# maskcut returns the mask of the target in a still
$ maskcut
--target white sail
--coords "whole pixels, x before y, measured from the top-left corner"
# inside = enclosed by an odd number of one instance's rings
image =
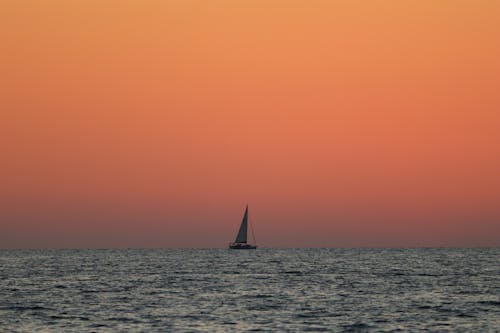
[[[236,238],[235,243],[247,243],[247,235],[248,215],[248,207],[247,205],[241,224],[238,234]]]

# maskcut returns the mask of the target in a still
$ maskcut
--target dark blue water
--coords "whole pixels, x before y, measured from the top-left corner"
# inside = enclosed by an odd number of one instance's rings
[[[141,332],[223,332],[256,331],[407,332],[500,332],[500,249],[259,249],[255,251],[233,251],[222,249],[198,250],[164,250],[0,250],[0,332],[108,332],[118,331]]]

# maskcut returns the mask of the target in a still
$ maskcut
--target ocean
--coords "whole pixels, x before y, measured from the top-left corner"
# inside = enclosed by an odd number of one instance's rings
[[[247,331],[288,332],[500,332],[500,248],[456,249],[261,249],[245,251],[221,249],[130,249],[108,250],[0,250],[0,332],[243,332]]]

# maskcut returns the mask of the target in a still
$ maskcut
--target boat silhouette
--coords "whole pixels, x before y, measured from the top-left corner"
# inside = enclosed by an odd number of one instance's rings
[[[255,245],[254,245],[247,243],[248,220],[248,206],[247,204],[244,214],[238,233],[236,237],[235,241],[229,244],[229,249],[256,249],[257,247],[253,233],[253,227],[252,230],[252,234]]]

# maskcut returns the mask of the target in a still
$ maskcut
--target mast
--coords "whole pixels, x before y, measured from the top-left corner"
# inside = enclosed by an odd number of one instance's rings
[[[255,240],[255,235],[252,220],[251,222],[249,218],[249,222],[252,234],[253,242],[254,245],[257,245],[256,238]]]

